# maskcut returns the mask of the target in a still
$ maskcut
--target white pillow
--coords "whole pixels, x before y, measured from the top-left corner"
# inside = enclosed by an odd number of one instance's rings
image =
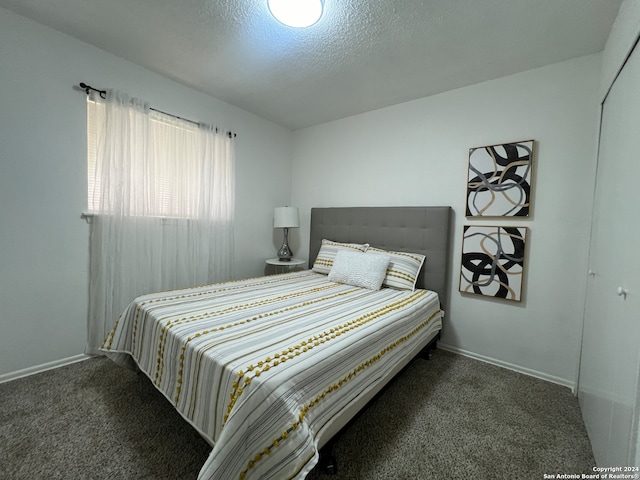
[[[385,277],[390,260],[390,256],[381,254],[373,255],[367,255],[363,253],[344,250],[340,250],[336,254],[332,267],[328,275],[328,280],[333,282],[342,283],[374,290],[379,290]]]

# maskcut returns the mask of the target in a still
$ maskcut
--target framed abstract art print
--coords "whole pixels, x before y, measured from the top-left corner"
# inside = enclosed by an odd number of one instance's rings
[[[467,189],[466,196],[466,217],[529,217],[531,205],[532,171],[534,151],[534,140],[525,141],[473,148],[469,149]]]
[[[509,300],[520,301],[522,297],[524,270],[525,247],[527,234],[527,227],[515,226],[463,226],[463,235],[459,291],[463,293],[468,293]]]

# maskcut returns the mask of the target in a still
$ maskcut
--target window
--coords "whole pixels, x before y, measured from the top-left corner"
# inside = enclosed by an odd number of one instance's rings
[[[102,131],[104,126],[102,121],[104,118],[104,104],[94,101],[87,97],[87,131],[88,161],[87,165],[88,175],[88,211],[91,213],[98,211],[98,202],[101,192],[101,182],[99,178],[96,182],[96,163],[98,139],[98,132]]]
[[[104,100],[92,90],[88,99],[88,184],[87,197],[89,213],[93,215],[89,245],[90,257],[88,345],[87,353],[100,354],[99,347],[113,323],[133,298],[144,293],[201,285],[232,278],[235,183],[234,139],[205,125],[199,125],[152,110],[143,102],[124,93],[110,90]]]
[[[201,129],[197,124],[155,111],[147,111],[148,120],[135,139],[137,146],[125,145],[134,154],[130,155],[131,164],[127,165],[99,160],[98,152],[105,135],[105,103],[88,97],[87,104],[88,166],[88,190],[87,201],[89,213],[108,213],[119,200],[114,198],[101,198],[107,194],[103,184],[106,178],[119,178],[119,175],[130,175],[134,180],[127,178],[127,182],[131,182],[131,189],[125,193],[132,198],[122,200],[128,205],[127,214],[142,216],[192,218],[200,216],[202,204],[210,195],[205,189],[212,188],[211,184],[220,183],[219,177],[209,184],[203,177],[207,175],[233,175],[229,169],[203,159],[204,155],[217,150],[225,150],[225,144],[232,142],[225,135],[215,134],[219,141],[203,140]],[[230,215],[223,210],[216,209],[220,217],[225,218]],[[111,170],[121,166],[126,171],[118,172]]]

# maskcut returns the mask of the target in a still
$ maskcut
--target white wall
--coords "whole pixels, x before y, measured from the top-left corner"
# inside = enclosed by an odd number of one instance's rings
[[[632,50],[637,40],[640,29],[640,0],[624,0],[621,5],[617,16],[614,22],[602,55],[602,65],[600,79],[600,101],[604,99],[616,78],[628,56]]]
[[[88,225],[79,217],[86,208],[86,117],[85,96],[71,88],[82,81],[102,88],[113,87],[147,100],[152,106],[184,117],[213,123],[237,132],[236,278],[263,274],[265,259],[271,257],[278,246],[272,228],[273,207],[290,203],[291,131],[162,77],[93,47],[0,8],[0,375],[82,354],[85,345],[88,286]]]
[[[441,343],[451,349],[573,387],[577,376],[596,155],[599,114],[598,103],[599,55],[592,55],[298,131],[294,133],[292,202],[301,208],[302,225],[308,225],[310,207],[318,206],[412,205],[451,205],[455,212],[455,224],[450,303]],[[533,191],[533,218],[516,222],[529,228],[524,301],[520,303],[490,300],[475,296],[463,296],[457,291],[462,230],[464,224],[493,224],[497,221],[467,221],[464,216],[465,189],[468,149],[472,147],[534,138],[537,144]],[[301,228],[302,246],[308,243],[308,228]]]

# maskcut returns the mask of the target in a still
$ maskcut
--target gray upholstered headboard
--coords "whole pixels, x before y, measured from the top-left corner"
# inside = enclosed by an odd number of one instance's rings
[[[388,250],[414,252],[426,255],[425,263],[417,283],[418,287],[435,291],[439,294],[443,310],[447,308],[449,292],[449,258],[451,245],[452,215],[452,207],[355,207],[311,208],[311,215],[309,258],[309,268],[311,268],[320,248],[322,239],[327,239],[341,242],[368,243],[372,246]]]

